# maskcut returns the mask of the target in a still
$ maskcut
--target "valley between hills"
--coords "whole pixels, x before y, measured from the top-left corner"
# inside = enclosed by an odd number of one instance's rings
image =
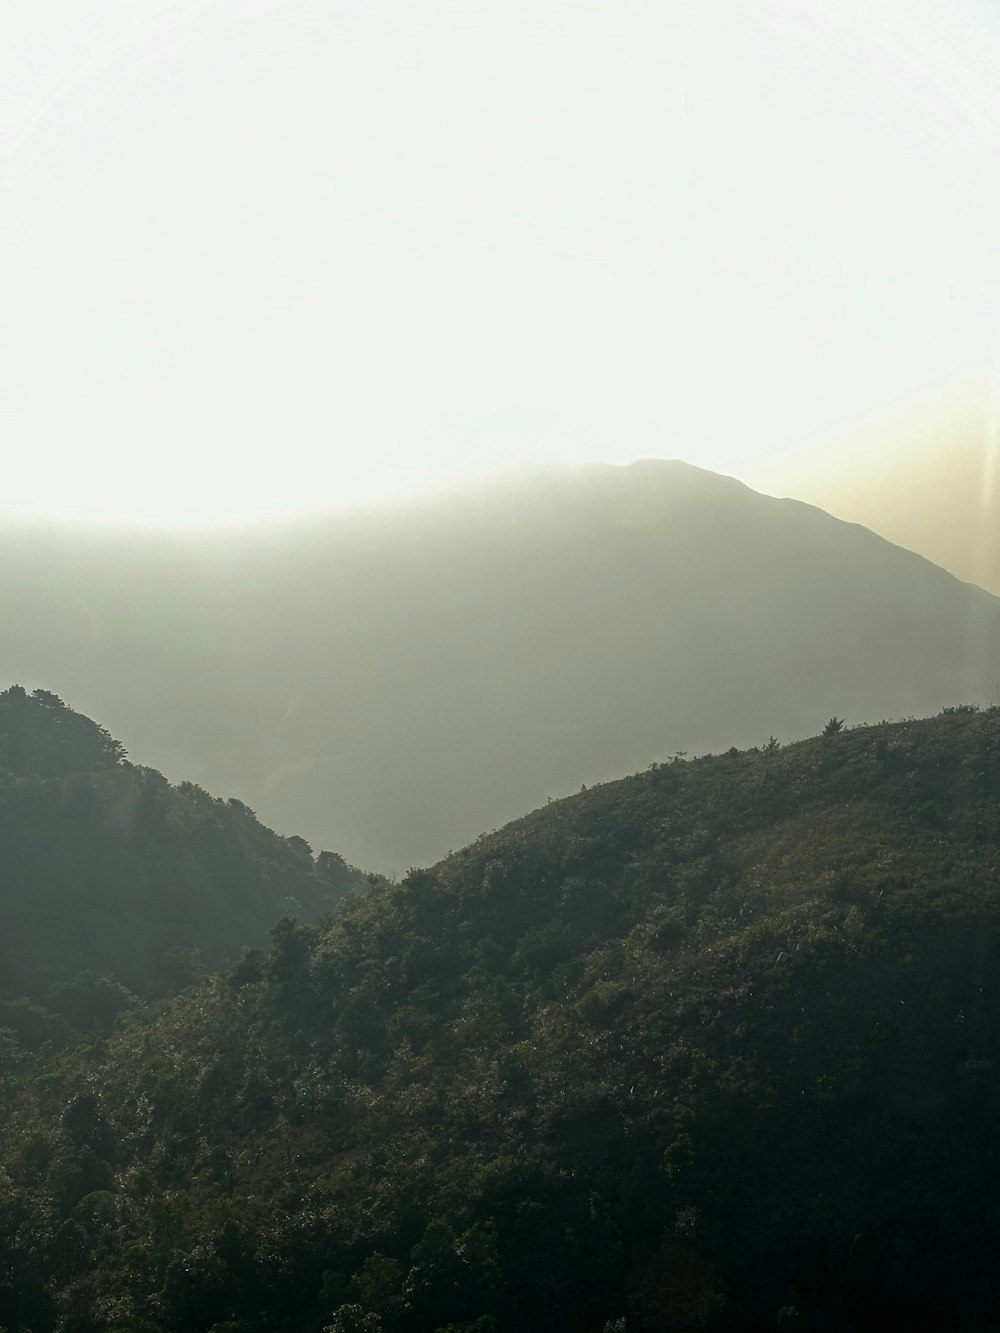
[[[6,942],[16,921],[18,950],[4,959],[2,1115],[0,1119],[0,1318],[22,1333],[373,1333],[773,1329],[985,1328],[996,1307],[998,1041],[1000,953],[1000,708],[952,705],[935,718],[846,728],[834,717],[820,737],[667,762],[550,804],[393,885],[264,828],[246,810],[132,766],[108,734],[48,694],[5,693],[0,823]],[[173,931],[146,1001],[137,995],[170,885]],[[217,962],[292,897],[303,910],[219,971]],[[83,949],[43,947],[72,931]]]
[[[1000,1325],[1000,5],[989,0],[499,1],[5,0],[0,9],[0,424],[0,1333],[993,1333]]]
[[[0,694],[0,1330],[22,1333],[668,1333],[691,1330],[984,1330],[997,1309],[1000,909],[1000,600],[860,528],[683,465],[651,463],[624,469],[579,469],[276,537],[274,545],[145,546],[124,566],[111,539],[21,530],[3,597],[10,664],[27,673]],[[76,707],[103,692],[129,741]],[[162,741],[169,776],[147,764]]]
[[[43,686],[110,729],[136,761],[250,807],[267,825],[337,850],[349,863],[393,877],[430,863],[538,805],[672,756],[756,745],[773,733],[782,743],[813,734],[834,713],[855,723],[932,714],[957,701],[997,702],[1000,685],[1000,600],[896,545],[808,505],[761,494],[735,480],[678,462],[650,460],[624,467],[598,465],[532,470],[380,508],[334,512],[298,522],[209,534],[93,529],[4,521],[5,575],[0,595],[4,682]]]

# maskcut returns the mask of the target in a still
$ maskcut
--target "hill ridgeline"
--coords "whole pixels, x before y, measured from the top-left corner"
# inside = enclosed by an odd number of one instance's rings
[[[8,1327],[172,1333],[674,1333],[678,1330],[882,1330],[889,1327],[975,1333],[992,1325],[1000,1301],[997,1115],[1000,1110],[1000,710],[958,706],[932,719],[841,730],[798,743],[671,762],[547,805],[397,885],[375,886],[324,924],[279,927],[271,947],[92,1044],[17,1062],[7,1076],[1,1119],[0,1304]]]
[[[6,534],[0,625],[9,680],[39,681],[106,723],[136,757],[215,792],[238,797],[273,827],[299,829],[314,846],[336,847],[350,862],[393,875],[429,863],[529,808],[682,751],[697,753],[810,735],[832,712],[856,722],[934,713],[957,700],[996,702],[1000,669],[1000,601],[865,530],[798,502],[772,499],[729,479],[677,462],[651,461],[626,467],[596,466],[514,477],[364,514],[335,513],[306,524],[214,537],[45,531],[26,523]]]

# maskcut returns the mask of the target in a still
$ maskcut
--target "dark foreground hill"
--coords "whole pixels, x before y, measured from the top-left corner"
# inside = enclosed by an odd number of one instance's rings
[[[676,462],[651,461],[629,467],[594,466],[524,476],[370,513],[333,515],[293,528],[170,541],[137,534],[43,533],[27,526],[7,535],[0,615],[5,668],[16,679],[40,680],[107,724],[137,758],[151,760],[173,779],[192,778],[210,791],[237,795],[273,827],[297,829],[315,845],[335,847],[354,863],[392,874],[427,863],[530,808],[682,750],[693,753],[810,735],[834,712],[855,722],[933,713],[957,699],[996,702],[1000,659],[1000,601],[868,532],[799,502],[773,500],[729,479]]]
[[[0,1228],[0,1321],[10,1328],[141,1333],[473,1333],[673,1333],[677,1330],[984,1330],[1000,1306],[1000,893],[1000,708],[846,731],[792,745],[674,762],[550,805],[394,887],[377,888],[325,927],[280,927],[271,948],[101,1041],[15,1072],[0,1119],[4,1168]]]
[[[103,729],[47,691],[13,687],[0,694],[0,1030],[7,1029],[6,1056],[13,1040],[29,1048],[64,1032],[67,1024],[86,1028],[108,1022],[132,998],[170,993],[239,956],[242,946],[266,942],[271,925],[285,915],[314,919],[364,880],[337,855],[326,852],[315,860],[303,839],[281,837],[259,823],[240,801],[215,799],[190,782],[172,787],[158,771],[128,764],[122,746]]]

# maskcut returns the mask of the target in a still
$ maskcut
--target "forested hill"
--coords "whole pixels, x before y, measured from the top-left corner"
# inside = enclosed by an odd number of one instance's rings
[[[957,708],[931,720],[838,731],[801,743],[672,762],[549,805],[396,886],[374,889],[323,927],[280,928],[271,949],[101,1041],[13,1071],[0,1121],[4,1167],[0,1285],[8,1327],[157,1333],[674,1333],[699,1329],[853,1333],[897,1328],[982,1333],[1000,1309],[1000,1152],[996,1132],[1000,1102],[1000,709]]]
[[[0,693],[0,1027],[21,1046],[32,1046],[65,1032],[66,1025],[88,1028],[106,1023],[135,997],[168,994],[239,956],[242,946],[264,943],[274,922],[284,915],[313,919],[364,879],[332,852],[315,859],[303,839],[281,837],[262,825],[241,802],[214,799],[194,784],[171,786],[158,771],[128,764],[122,746],[93,721],[67,707],[55,694],[14,687]]]
[[[42,681],[101,720],[138,756],[168,774],[244,800],[272,827],[302,831],[314,845],[334,847],[354,863],[392,875],[428,863],[550,798],[642,768],[665,754],[751,745],[773,731],[783,742],[808,735],[833,710],[857,721],[934,713],[953,700],[994,701],[1000,660],[1000,601],[866,530],[803,504],[759,494],[736,481],[676,461],[650,460],[625,467],[598,465],[530,472],[366,512],[327,513],[310,522],[225,535],[77,532],[2,521],[6,576],[0,591],[0,630],[6,667],[17,678]]]

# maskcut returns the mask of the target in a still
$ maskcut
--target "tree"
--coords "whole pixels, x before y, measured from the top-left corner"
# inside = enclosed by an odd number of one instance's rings
[[[360,1305],[342,1305],[333,1315],[333,1322],[324,1328],[324,1333],[381,1333],[382,1322],[378,1315],[366,1312]]]
[[[830,737],[838,734],[843,730],[844,724],[844,720],[833,716],[827,723],[824,728],[822,734],[825,737]]]

